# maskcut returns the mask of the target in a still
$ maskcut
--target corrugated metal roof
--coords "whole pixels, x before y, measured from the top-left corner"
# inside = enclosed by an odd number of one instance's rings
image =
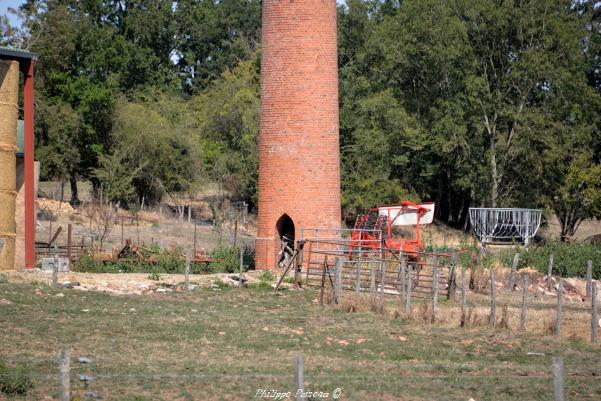
[[[37,54],[22,50],[0,46],[0,58],[18,59],[37,60]]]

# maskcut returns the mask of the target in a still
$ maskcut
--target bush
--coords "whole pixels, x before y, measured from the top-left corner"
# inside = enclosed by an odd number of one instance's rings
[[[239,248],[230,246],[219,246],[210,253],[210,256],[215,260],[210,263],[210,267],[216,272],[226,272],[231,273],[239,271]]]
[[[163,250],[151,256],[152,262],[133,258],[106,262],[97,260],[91,255],[87,254],[80,257],[73,265],[73,271],[97,273],[116,273],[120,272],[129,273],[142,273],[167,274],[184,273],[185,267],[185,262],[181,248],[169,250]],[[195,274],[202,273],[207,273],[226,272],[231,273],[239,271],[239,248],[228,246],[219,246],[209,254],[216,261],[209,263],[192,263],[191,268],[191,273]],[[244,271],[254,269],[254,250],[245,246],[243,253]]]
[[[240,260],[240,248],[227,245],[222,245],[214,249],[209,255],[216,261],[210,263],[208,269],[212,272],[225,272],[230,273],[239,272]],[[248,247],[244,247],[243,252],[243,271],[253,270],[255,266],[254,263],[254,249]]]
[[[84,255],[77,260],[73,266],[73,270],[80,272],[103,273],[115,273],[119,272],[132,273],[184,273],[185,262],[181,255],[181,250],[175,249],[176,250],[164,251],[155,256],[155,260],[151,262],[140,259],[126,259],[107,262],[97,260],[91,255]]]
[[[9,368],[0,361],[0,391],[5,394],[10,395],[25,395],[29,390],[33,389],[34,385],[29,372],[26,368],[20,367]]]
[[[564,277],[585,277],[587,269],[587,261],[592,259],[593,267],[593,279],[601,279],[601,247],[593,245],[577,244],[571,244],[559,242],[551,242],[541,246],[532,247],[526,251],[524,248],[516,248],[503,252],[498,256],[502,264],[506,266],[511,266],[515,252],[520,252],[520,259],[518,268],[528,267],[532,267],[543,273],[547,274],[547,268],[550,255],[554,256],[553,273],[558,274]]]

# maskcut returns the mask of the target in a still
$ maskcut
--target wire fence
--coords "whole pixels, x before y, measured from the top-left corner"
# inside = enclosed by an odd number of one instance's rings
[[[458,374],[448,373],[435,364],[429,365],[431,373],[411,373],[420,363],[399,363],[396,369],[408,369],[403,373],[378,376],[366,372],[353,375],[334,371],[318,371],[311,365],[311,360],[298,353],[288,362],[288,368],[271,373],[249,371],[242,373],[210,372],[204,373],[164,372],[137,374],[128,373],[112,374],[96,368],[96,360],[87,357],[77,356],[67,349],[62,349],[55,360],[55,371],[29,373],[28,377],[34,380],[47,397],[61,401],[70,401],[74,399],[132,399],[141,400],[178,399],[178,395],[189,394],[194,399],[292,399],[296,400],[337,399],[349,400],[362,399],[378,399],[379,395],[393,399],[404,399],[420,393],[427,399],[456,399],[443,393],[448,386],[466,390],[463,400],[469,398],[470,394],[481,395],[483,387],[494,391],[498,394],[493,399],[513,399],[511,395],[530,394],[531,399],[549,399],[563,401],[569,391],[587,386],[591,392],[600,390],[598,378],[593,375],[582,375],[573,363],[567,370],[562,357],[545,356],[546,369],[529,375],[520,372],[512,373],[463,372]],[[5,383],[22,378],[22,373],[14,374],[0,371],[0,382]],[[467,368],[465,363],[454,366],[447,364],[446,368]],[[511,386],[511,391],[504,395],[498,391]],[[439,397],[431,398],[427,397],[438,393]],[[499,365],[499,369],[506,369],[505,365]]]

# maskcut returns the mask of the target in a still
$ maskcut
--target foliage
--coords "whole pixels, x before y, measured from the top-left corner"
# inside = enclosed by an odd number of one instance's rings
[[[575,244],[569,244],[561,242],[551,242],[540,246],[533,247],[527,250],[519,248],[504,252],[499,255],[500,261],[506,266],[511,266],[515,252],[520,252],[520,259],[518,268],[529,267],[535,268],[542,273],[546,274],[550,255],[553,255],[554,262],[553,267],[553,273],[565,277],[586,277],[587,267],[587,263],[590,259],[593,264],[593,279],[601,279],[601,248],[595,245]]]
[[[489,0],[348,0],[338,5],[338,29],[342,198],[345,220],[350,223],[367,208],[408,198],[436,201],[436,220],[467,229],[469,206],[501,206],[549,208],[561,219],[561,240],[570,240],[582,220],[601,215],[600,161],[601,157],[600,14],[598,4],[592,1],[500,2]],[[23,46],[38,53],[36,134],[42,177],[71,181],[73,201],[77,201],[76,179],[89,179],[111,199],[126,204],[142,197],[151,202],[171,193],[193,193],[210,181],[218,184],[217,207],[227,198],[246,201],[256,208],[258,165],[260,0],[168,0],[149,8],[146,0],[113,1],[27,0],[17,12],[24,26],[10,27],[6,18],[0,18],[1,43]]]
[[[102,273],[115,273],[119,272],[126,273],[149,273],[155,278],[162,274],[168,274],[183,273],[185,269],[185,262],[181,255],[181,250],[177,249],[165,250],[158,254],[153,261],[147,261],[140,259],[122,259],[114,261],[101,261],[88,254],[82,256],[74,263],[73,270],[81,272]]]
[[[275,276],[271,271],[267,270],[265,270],[259,274],[258,278],[262,284],[263,283],[269,284],[275,281],[276,277]]]
[[[99,261],[89,254],[84,254],[74,263],[73,270],[80,272],[103,273],[150,273],[153,280],[158,280],[161,274],[183,274],[185,270],[185,260],[182,256],[182,250],[177,248],[169,250],[160,250],[148,260],[132,258],[128,259],[120,259],[113,261]],[[189,271],[193,274],[226,272],[228,273],[239,272],[239,259],[240,251],[238,247],[221,246],[214,249],[209,255],[216,260],[210,263],[192,263]],[[244,271],[254,268],[254,251],[246,246],[243,250]]]
[[[24,395],[34,388],[34,383],[31,377],[29,370],[23,367],[9,367],[0,361],[0,392],[1,392],[7,395]]]
[[[239,260],[240,256],[240,252],[239,248],[231,246],[226,245],[222,245],[217,247],[210,252],[210,256],[215,260],[210,263],[210,267],[215,271],[232,273],[239,272],[240,265]]]

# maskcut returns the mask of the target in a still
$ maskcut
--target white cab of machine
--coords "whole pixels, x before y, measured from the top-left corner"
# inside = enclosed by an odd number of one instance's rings
[[[414,225],[418,224],[418,209],[413,206],[396,205],[394,206],[383,206],[378,208],[380,216],[387,216],[390,221],[392,226],[399,226]],[[419,207],[427,209],[421,216],[419,223],[420,225],[431,224],[434,218],[435,202],[425,202],[418,204]]]

